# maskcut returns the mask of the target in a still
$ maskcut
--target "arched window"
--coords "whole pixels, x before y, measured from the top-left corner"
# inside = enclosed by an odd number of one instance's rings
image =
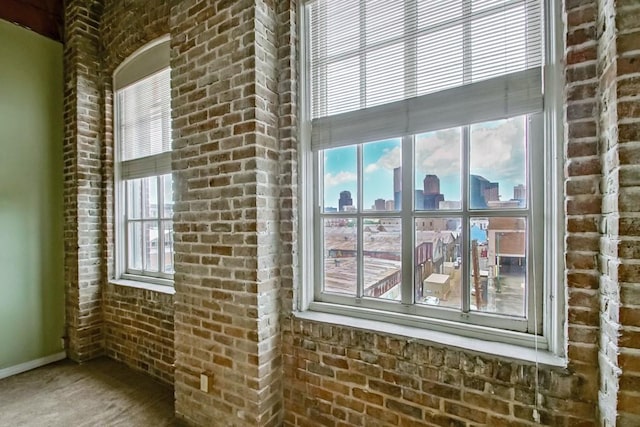
[[[173,277],[173,208],[171,162],[171,105],[169,51],[169,37],[164,37],[146,45],[127,58],[114,72],[115,167],[116,225],[116,261],[118,278],[146,281],[170,285]]]

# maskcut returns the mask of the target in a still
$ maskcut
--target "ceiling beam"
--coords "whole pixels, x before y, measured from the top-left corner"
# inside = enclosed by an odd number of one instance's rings
[[[63,35],[63,0],[1,0],[2,4],[0,7],[0,19],[15,23],[56,41],[62,41]]]

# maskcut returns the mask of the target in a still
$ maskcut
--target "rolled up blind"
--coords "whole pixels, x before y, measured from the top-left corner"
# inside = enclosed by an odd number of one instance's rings
[[[309,63],[308,74],[311,99],[312,145],[314,149],[408,134],[480,121],[503,118],[511,115],[542,110],[542,87],[541,68],[543,63],[542,0],[314,0],[307,5]],[[383,117],[385,125],[377,124],[374,116]]]

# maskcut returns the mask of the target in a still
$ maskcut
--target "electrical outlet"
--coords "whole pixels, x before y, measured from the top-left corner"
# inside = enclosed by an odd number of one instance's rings
[[[209,377],[205,374],[204,373],[200,375],[200,390],[206,393],[210,392],[209,391]]]
[[[65,343],[66,345],[65,339],[66,338],[62,337],[60,339],[60,347],[63,349],[65,349]]]

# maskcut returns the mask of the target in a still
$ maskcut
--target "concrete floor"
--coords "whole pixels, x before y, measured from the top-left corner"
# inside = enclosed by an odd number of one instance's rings
[[[66,360],[27,372],[0,380],[0,426],[5,427],[31,426],[64,427],[104,426],[161,427],[183,425],[174,418],[173,392],[172,388],[149,377],[134,371],[122,364],[106,358],[101,358],[80,365]]]

